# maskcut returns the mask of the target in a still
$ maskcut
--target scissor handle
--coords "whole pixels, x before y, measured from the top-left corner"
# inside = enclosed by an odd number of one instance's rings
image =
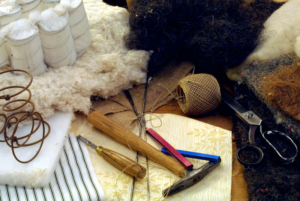
[[[284,164],[289,164],[294,162],[298,154],[298,148],[296,144],[289,136],[284,133],[280,131],[274,130],[269,130],[271,131],[266,131],[262,133],[262,136],[264,139],[268,144],[270,146],[273,153],[273,156],[275,156],[277,160]],[[286,146],[292,149],[294,149],[294,155],[293,155],[290,157],[284,157],[280,151],[275,147],[276,145],[271,142],[269,138],[266,136],[277,136],[275,135],[284,137],[286,139],[278,139],[278,137],[276,137],[277,140],[283,143],[290,143],[286,145]]]
[[[258,146],[254,145],[247,145],[240,147],[237,151],[236,156],[239,162],[244,165],[246,166],[251,165],[256,165],[260,163],[263,159],[264,158],[264,154],[263,152]],[[243,152],[244,153],[248,151],[250,151],[256,154],[256,155],[251,155],[255,157],[255,156],[258,158],[255,160],[247,160],[247,156],[243,156]]]

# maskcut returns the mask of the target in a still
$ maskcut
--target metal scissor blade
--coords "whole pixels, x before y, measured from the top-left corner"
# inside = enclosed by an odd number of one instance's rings
[[[163,196],[169,196],[175,194],[184,190],[192,186],[200,181],[213,170],[221,163],[221,159],[217,162],[209,162],[204,165],[198,169],[196,169],[189,171],[187,169],[186,174],[182,179],[181,179],[170,187],[164,190],[163,191]]]
[[[250,125],[257,125],[257,126],[261,125],[262,120],[253,112],[250,110],[248,110],[235,100],[233,96],[231,95],[229,91],[222,87],[221,88],[221,98],[227,105],[233,109],[240,118]]]
[[[235,100],[233,96],[229,91],[222,87],[221,88],[221,99],[226,103],[235,111],[241,113],[242,113],[249,111],[245,108],[239,103]]]

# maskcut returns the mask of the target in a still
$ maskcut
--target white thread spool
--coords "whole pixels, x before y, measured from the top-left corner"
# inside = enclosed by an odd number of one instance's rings
[[[6,65],[10,65],[8,64],[10,63],[8,57],[9,59],[8,54],[6,48],[6,44],[3,39],[0,39],[0,67],[2,67]]]
[[[42,9],[45,10],[50,8],[54,8],[56,5],[60,3],[60,0],[42,0]]]
[[[21,8],[18,4],[14,4],[10,6],[9,5],[5,6],[0,6],[1,8],[0,15],[0,29],[1,29],[5,26],[12,22],[17,20],[21,18],[22,15]],[[4,7],[9,7],[8,6],[12,8],[6,8]],[[4,11],[5,9],[6,11],[6,12]],[[3,9],[3,12],[1,12],[2,11]]]
[[[11,64],[14,69],[20,69],[25,70],[29,72],[33,75],[38,75],[45,72],[46,66],[43,60],[43,54],[40,39],[38,34],[38,30],[26,19],[21,19],[10,24],[10,32],[6,36],[6,37],[11,48]]]
[[[18,0],[15,2],[21,6],[22,14],[22,18],[29,18],[29,14],[33,11],[40,11],[41,13],[42,9],[41,4],[41,0],[31,0],[27,1],[23,0]]]
[[[12,22],[17,20],[21,18],[22,13],[21,11],[21,7],[17,4],[1,4],[0,19],[0,30],[4,27]],[[10,64],[9,59],[10,52],[10,48],[6,40],[1,38],[0,39],[0,67]]]
[[[57,16],[55,9],[50,8],[42,12],[42,16],[43,20],[38,23],[44,56],[45,63],[51,67],[58,68],[64,66],[70,66],[75,64],[76,58],[76,53],[74,45],[74,41],[71,34],[69,26],[69,17],[67,12],[61,16]]]
[[[75,46],[77,57],[80,57],[86,50],[90,45],[92,41],[88,21],[83,2],[82,0],[71,0],[68,2],[61,2],[64,4],[69,4],[72,6],[71,7],[68,12],[69,12],[70,19],[69,20],[69,24],[71,31],[75,44]]]

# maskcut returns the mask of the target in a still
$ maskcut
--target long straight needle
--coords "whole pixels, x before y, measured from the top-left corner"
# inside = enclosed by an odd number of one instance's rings
[[[132,107],[135,114],[140,124],[139,133],[139,137],[140,137],[145,140],[146,138],[146,134],[145,136],[146,131],[146,127],[145,123],[144,114],[146,102],[147,93],[149,77],[149,74],[147,73],[145,88],[144,95],[141,119],[140,116],[138,113],[134,103],[131,95],[129,91],[127,90],[124,91],[125,94]],[[150,194],[149,179],[148,162],[148,158],[146,155],[146,160],[147,170],[146,168],[147,174],[147,184],[148,198],[150,201]],[[133,200],[133,196],[135,184],[135,178],[133,178],[133,182],[131,194],[131,201]],[[137,151],[136,162],[138,162],[139,154]],[[142,130],[143,132],[143,137],[142,134]]]
[[[132,97],[129,91],[127,90],[124,91],[124,92],[132,107],[135,114],[136,114],[137,118],[140,123],[139,133],[139,137],[141,137],[141,130],[142,132],[141,128],[142,122],[141,118],[140,118],[136,108],[133,101]],[[130,199],[132,201],[133,199],[134,190],[135,186],[135,177],[133,178],[132,189]],[[136,161],[138,164],[139,153],[137,150]]]
[[[142,109],[142,119],[143,124],[140,126],[142,127],[141,130],[143,130],[144,140],[147,141],[146,130],[146,124],[144,116],[145,107],[146,103],[147,94],[149,78],[149,73],[147,73],[146,82],[145,86],[144,97]],[[147,186],[148,196],[148,200],[150,200],[150,187],[149,170],[148,157],[146,154],[146,164],[147,170],[146,168],[147,180]]]
[[[147,141],[146,129],[146,125],[145,116],[144,116],[146,104],[147,96],[148,87],[149,79],[149,73],[147,73],[146,83],[145,88],[144,97],[142,113],[142,119],[143,124],[141,126],[142,128],[145,141]],[[146,154],[146,163],[147,167],[146,171],[147,177],[147,186],[148,196],[148,200],[150,200],[150,186],[149,169],[148,157]]]

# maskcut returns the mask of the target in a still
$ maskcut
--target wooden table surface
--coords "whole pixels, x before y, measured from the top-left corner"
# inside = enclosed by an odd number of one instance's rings
[[[248,196],[246,188],[246,184],[244,179],[243,176],[243,166],[237,161],[235,156],[236,152],[236,145],[234,142],[232,145],[233,149],[232,154],[233,154],[232,159],[233,157],[232,172],[232,181],[231,200],[234,201],[244,201],[248,200]],[[218,114],[218,115],[214,116],[202,117],[192,117],[192,118],[209,124],[223,128],[228,130],[232,130],[232,121],[229,117],[225,117]],[[177,103],[173,104],[170,103],[157,109],[154,113],[169,113],[184,116],[186,116],[181,110],[178,104]],[[233,138],[234,140],[234,135]]]

